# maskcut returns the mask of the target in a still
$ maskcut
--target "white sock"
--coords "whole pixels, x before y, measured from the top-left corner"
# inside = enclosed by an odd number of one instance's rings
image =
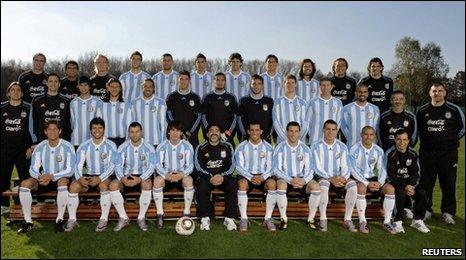
[[[157,215],[162,215],[164,214],[163,205],[163,187],[159,188],[153,188],[153,197],[155,202],[157,213]]]
[[[359,195],[358,193],[356,203],[356,207],[358,212],[359,222],[367,222],[366,218],[365,217],[365,212],[367,204],[366,200],[366,196],[364,195]]]
[[[119,218],[129,219],[125,211],[124,205],[124,201],[121,192],[118,190],[115,191],[111,191],[110,194],[112,204],[113,204],[117,211],[119,215]]]
[[[389,223],[391,219],[393,210],[395,205],[395,195],[385,195],[384,202],[383,200],[384,218],[384,223]]]
[[[151,200],[151,190],[142,190],[140,195],[139,202],[139,212],[138,219],[144,219],[147,211],[149,207]]]
[[[268,190],[266,197],[266,208],[265,219],[269,219],[272,218],[273,211],[277,200],[276,190]]]
[[[280,214],[280,217],[285,220],[287,219],[286,213],[287,207],[287,199],[286,190],[278,190],[275,192],[277,192],[276,196],[277,198],[277,202]]]
[[[350,182],[346,189],[345,202],[345,215],[344,220],[351,220],[354,207],[356,202],[357,196],[357,186],[355,182]]]
[[[190,215],[191,213],[191,207],[194,194],[194,187],[192,186],[190,187],[185,187],[184,192],[184,214],[186,215]]]
[[[109,191],[104,191],[100,192],[100,201],[101,211],[101,215],[100,219],[108,220],[108,217],[111,206],[111,202],[110,193]]]
[[[22,206],[22,209],[25,221],[29,223],[32,223],[31,211],[32,203],[32,199],[31,190],[27,188],[23,187],[20,187],[19,197],[21,206]]]
[[[238,190],[237,194],[238,198],[238,204],[241,217],[241,219],[247,219],[247,208],[248,200],[247,191],[242,191]]]
[[[321,191],[312,191],[309,197],[308,203],[309,209],[308,221],[310,221],[314,219],[315,215],[316,214],[320,199],[321,199]]]
[[[77,193],[69,193],[68,196],[68,209],[69,219],[72,220],[77,220],[76,214],[78,206],[79,206],[79,194]]]
[[[327,219],[326,212],[329,199],[328,193],[329,189],[329,187],[324,184],[323,186],[321,182],[320,189],[321,187],[321,193],[319,205],[320,219],[321,220],[325,220]]]
[[[68,187],[66,186],[60,186],[56,189],[58,190],[57,197],[57,202],[58,212],[56,221],[57,223],[59,219],[63,220],[64,214],[66,210],[68,201]]]

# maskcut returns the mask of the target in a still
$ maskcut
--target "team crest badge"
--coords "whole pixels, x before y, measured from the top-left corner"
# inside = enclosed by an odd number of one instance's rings
[[[63,161],[63,158],[60,154],[56,156],[56,161],[60,163],[61,162]]]
[[[245,87],[245,82],[244,81],[240,81],[240,87]]]
[[[194,100],[189,100],[189,104],[192,108],[195,104]]]
[[[88,109],[89,112],[93,112],[94,111],[94,107],[93,106],[89,106]]]
[[[65,108],[65,104],[64,103],[60,103],[59,105],[60,109],[64,109]]]
[[[41,82],[45,85],[47,84],[47,80],[45,79]],[[27,82],[26,81],[26,83],[27,83]]]
[[[179,160],[182,160],[184,157],[182,153],[179,153],[177,157]]]
[[[264,104],[263,106],[263,110],[266,111],[268,111],[268,107],[267,104]]]
[[[140,155],[140,160],[143,161],[147,160],[146,159],[146,156],[143,154]]]
[[[302,161],[304,157],[302,154],[299,154],[297,157],[298,162],[299,161]]]
[[[27,116],[27,113],[24,111],[21,112],[21,117],[24,118]]]
[[[389,83],[385,83],[385,89],[389,89]]]
[[[346,83],[345,88],[349,90],[351,87],[350,83]]]
[[[275,83],[276,88],[280,88],[281,86],[280,87],[280,83],[281,82],[277,81]]]
[[[300,110],[300,106],[299,105],[295,105],[295,110],[298,111]]]
[[[220,154],[220,155],[222,158],[226,158],[227,154],[225,150],[222,150]]]
[[[445,118],[448,119],[450,119],[452,115],[451,116],[451,112],[447,111],[445,114]]]
[[[368,114],[368,118],[371,119],[375,118],[374,117],[374,114],[369,112]]]
[[[26,84],[30,84],[30,81],[28,80],[24,83]],[[45,80],[43,82],[44,85],[46,82],[44,82]]]
[[[407,159],[406,164],[406,166],[410,166],[412,164],[412,160],[411,159]]]
[[[229,106],[230,103],[229,100],[225,100],[224,103],[225,106]]]
[[[331,109],[334,114],[335,112],[336,114],[337,110],[336,106],[332,106],[332,109]]]
[[[170,83],[171,86],[174,86],[175,85],[175,81],[173,79]]]
[[[108,153],[104,152],[101,154],[101,159],[104,160],[108,157]]]
[[[204,80],[204,86],[207,87],[210,85],[208,81],[206,80]]]
[[[404,120],[403,125],[404,127],[408,127],[409,125],[409,121],[408,120]]]
[[[117,112],[121,114],[122,112],[123,114],[123,109],[122,108],[118,108],[117,111]]]
[[[335,158],[338,159],[341,157],[341,154],[338,152],[335,153]]]
[[[151,110],[152,112],[156,112],[157,108],[156,106],[151,106]]]
[[[369,163],[372,164],[374,164],[376,162],[376,158],[374,157],[370,157],[369,159]]]
[[[261,157],[259,158],[265,158],[266,154],[265,156],[265,152],[261,152],[259,156]]]

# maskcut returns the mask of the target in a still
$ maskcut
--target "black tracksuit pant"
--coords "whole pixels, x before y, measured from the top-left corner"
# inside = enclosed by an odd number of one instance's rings
[[[28,147],[24,148],[25,147],[11,148],[6,148],[2,147],[1,150],[0,162],[1,160],[0,169],[0,187],[2,193],[10,189],[12,172],[14,166],[16,166],[18,174],[20,181],[30,178],[29,172],[30,160],[26,159],[26,151]],[[2,197],[1,206],[10,206],[10,201],[8,197]]]
[[[404,210],[406,198],[414,198],[413,211],[413,219],[417,220],[419,219],[423,219],[426,211],[427,202],[426,193],[421,187],[417,186],[415,189],[415,195],[411,196],[406,195],[405,190],[405,186],[395,186],[396,206],[396,213],[394,221],[400,221],[404,220],[405,214]]]
[[[239,214],[238,209],[238,201],[237,194],[238,188],[237,183],[237,179],[229,175],[228,176],[224,176],[224,180],[222,184],[218,186],[215,186],[210,183],[210,176],[198,176],[195,186],[197,206],[197,214],[199,218],[205,217],[209,217],[214,218],[214,213],[213,204],[211,200],[211,192],[214,187],[217,187],[225,192],[225,211],[224,213],[225,217],[233,218],[237,218]],[[198,174],[202,175],[202,173]]]

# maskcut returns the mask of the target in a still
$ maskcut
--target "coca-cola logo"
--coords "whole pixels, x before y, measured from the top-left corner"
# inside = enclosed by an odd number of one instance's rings
[[[373,96],[384,96],[386,95],[386,91],[385,90],[382,90],[378,91],[374,91],[370,94]]]
[[[46,110],[45,112],[45,116],[59,116],[60,114],[60,110],[51,110],[53,111]]]
[[[106,91],[108,91],[104,88],[100,89],[95,89],[94,88],[93,93],[98,94],[106,94]]]
[[[28,89],[32,92],[33,91],[40,92],[44,91],[45,87],[44,89],[44,86],[32,86]]]
[[[337,90],[339,91],[334,91],[334,95],[346,95],[347,94],[347,90]]]
[[[5,122],[5,124],[16,125],[20,125],[21,123],[21,119],[6,119]]]
[[[431,126],[441,126],[445,125],[445,120],[443,119],[433,120],[431,119],[427,121],[427,124]]]

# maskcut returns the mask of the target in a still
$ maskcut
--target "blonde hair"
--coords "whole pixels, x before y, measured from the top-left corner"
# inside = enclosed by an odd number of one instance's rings
[[[106,60],[107,64],[107,73],[110,67],[109,64],[109,60],[107,56],[103,54],[99,53],[99,55],[98,53],[94,59],[94,69],[95,73],[99,73],[98,72],[96,64],[98,59],[102,57],[103,58]]]

